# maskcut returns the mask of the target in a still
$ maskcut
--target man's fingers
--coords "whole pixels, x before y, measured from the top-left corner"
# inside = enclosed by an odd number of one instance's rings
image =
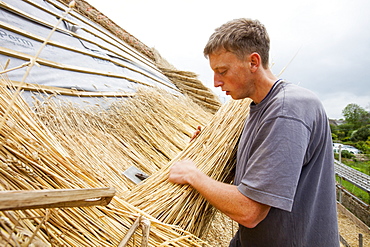
[[[201,129],[201,126],[198,126],[195,132],[194,132],[192,137],[189,142],[190,142],[196,138],[200,133]]]

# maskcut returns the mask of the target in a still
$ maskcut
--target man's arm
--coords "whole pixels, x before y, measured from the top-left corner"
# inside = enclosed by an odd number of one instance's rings
[[[168,180],[173,183],[182,184],[189,184],[201,194],[210,203],[215,207],[235,221],[244,226],[249,228],[253,228],[267,216],[270,206],[259,203],[241,194],[235,185],[226,184],[215,180],[205,174],[198,169],[192,161],[188,160],[184,160],[175,163],[171,168]]]

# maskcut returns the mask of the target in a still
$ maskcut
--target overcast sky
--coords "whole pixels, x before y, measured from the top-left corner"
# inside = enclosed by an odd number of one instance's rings
[[[162,56],[179,70],[192,71],[199,75],[199,79],[207,86],[213,89],[213,75],[207,60],[203,55],[203,49],[209,37],[217,27],[230,20],[243,17],[260,20],[266,27],[271,40],[270,60],[274,74],[279,74],[282,69],[287,67],[281,77],[291,82],[311,90],[316,93],[324,105],[329,117],[337,119],[343,118],[342,111],[347,104],[354,103],[370,111],[370,0],[315,0],[307,1],[285,0],[261,0],[257,1],[239,0],[228,0],[224,1],[212,0],[177,0],[85,0],[101,12],[148,46],[156,48]],[[223,99],[224,94],[218,89],[213,90]]]

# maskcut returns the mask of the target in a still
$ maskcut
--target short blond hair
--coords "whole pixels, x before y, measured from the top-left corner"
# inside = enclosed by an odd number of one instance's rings
[[[220,49],[224,49],[237,55],[238,59],[244,59],[246,56],[255,52],[261,56],[263,68],[268,68],[269,59],[270,39],[264,25],[257,20],[255,20],[244,18],[239,19],[235,19],[224,24],[215,30],[215,32],[210,36],[209,40],[204,49],[204,54],[207,58],[211,54],[216,52]]]

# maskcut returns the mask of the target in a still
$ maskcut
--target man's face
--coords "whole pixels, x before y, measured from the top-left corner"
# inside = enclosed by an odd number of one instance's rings
[[[214,86],[219,87],[234,99],[242,99],[251,96],[254,91],[254,86],[252,82],[252,75],[250,69],[249,56],[245,60],[241,60],[233,53],[222,49],[209,55],[209,59],[210,65],[214,73]]]

